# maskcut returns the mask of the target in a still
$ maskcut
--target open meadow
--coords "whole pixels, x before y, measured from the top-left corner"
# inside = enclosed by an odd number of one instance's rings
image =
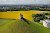
[[[0,33],[50,33],[50,28],[49,29],[36,22],[36,23],[35,22],[32,23],[31,21],[28,20],[25,21],[25,20],[19,20],[20,19],[12,20],[12,19],[0,19]],[[28,21],[26,22],[26,21]],[[27,22],[29,22],[27,23]],[[28,24],[29,23],[29,24]]]

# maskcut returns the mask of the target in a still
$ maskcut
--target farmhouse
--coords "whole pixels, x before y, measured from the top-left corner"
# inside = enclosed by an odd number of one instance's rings
[[[44,21],[43,22],[43,26],[48,27],[46,28],[50,28],[50,20],[46,20]]]
[[[40,23],[43,23],[43,27],[44,26],[48,28],[50,28],[50,20],[40,20]]]

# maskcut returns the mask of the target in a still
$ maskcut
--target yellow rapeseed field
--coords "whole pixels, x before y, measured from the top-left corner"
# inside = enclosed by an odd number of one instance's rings
[[[33,14],[41,13],[42,12],[46,12],[44,11],[37,11],[33,10],[35,11],[12,11],[4,12],[0,12],[0,18],[7,18],[14,19],[18,19],[20,17],[20,13],[23,14],[23,17],[29,20],[33,20],[32,15]]]
[[[30,11],[9,11],[7,12],[0,12],[0,18],[7,18],[14,19],[18,19],[20,17],[20,13],[23,14],[23,17],[29,20],[33,20],[32,15],[33,14],[38,14],[36,12]]]

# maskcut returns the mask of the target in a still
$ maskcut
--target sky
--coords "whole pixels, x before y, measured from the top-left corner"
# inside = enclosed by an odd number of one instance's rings
[[[50,0],[0,0],[0,4],[46,4],[50,5]]]

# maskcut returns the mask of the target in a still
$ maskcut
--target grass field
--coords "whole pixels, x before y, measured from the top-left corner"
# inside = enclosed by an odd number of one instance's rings
[[[34,10],[34,12],[39,13],[50,13],[50,11],[44,11]]]
[[[20,17],[20,13],[24,15],[22,16],[27,19],[32,21],[33,20],[32,15],[33,14],[35,14],[43,12],[48,12],[46,11],[9,11],[7,12],[0,12],[0,18],[7,18],[14,19],[18,19]]]
[[[31,21],[27,20],[26,21],[17,19],[17,20],[12,20],[12,19],[0,19],[0,33],[50,33],[50,29],[46,28],[40,25],[39,23],[35,23],[34,22],[32,23]],[[29,22],[27,23],[27,22]],[[26,22],[27,21],[27,22]],[[28,24],[29,23],[29,24]]]

